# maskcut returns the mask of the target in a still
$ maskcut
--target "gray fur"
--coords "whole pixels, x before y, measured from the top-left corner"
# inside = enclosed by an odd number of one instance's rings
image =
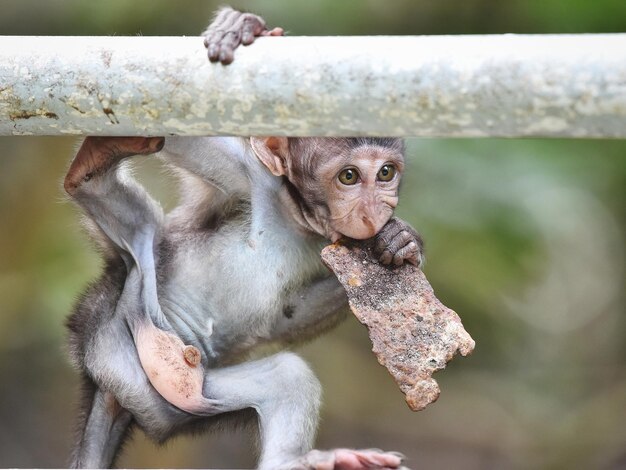
[[[236,138],[167,138],[162,155],[181,178],[181,204],[166,216],[121,164],[83,183],[73,197],[106,237],[106,247],[114,246],[114,255],[107,256],[105,269],[99,280],[87,289],[68,322],[72,360],[85,376],[87,387],[81,424],[81,436],[74,453],[72,467],[104,467],[111,466],[130,424],[135,423],[159,443],[178,433],[216,426],[221,421],[251,421],[250,409],[255,409],[262,429],[260,468],[279,468],[310,451],[317,426],[320,392],[319,383],[307,365],[293,353],[281,353],[254,361],[244,362],[257,346],[269,343],[287,343],[312,336],[340,321],[347,304],[344,291],[320,263],[319,252],[324,240],[314,234],[305,234],[280,207],[279,194],[285,190],[282,179],[272,176],[255,157],[245,140]],[[173,332],[202,351],[202,361],[207,370],[202,395],[218,403],[222,416],[198,417],[179,410],[163,399],[151,386],[141,366],[132,337],[135,325],[146,313],[159,328]],[[106,406],[117,402],[121,408]]]

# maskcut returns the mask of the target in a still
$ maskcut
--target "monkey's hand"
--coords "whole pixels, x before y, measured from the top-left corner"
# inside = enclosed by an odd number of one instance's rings
[[[282,36],[284,33],[283,29],[278,27],[271,30],[267,30],[265,21],[259,16],[249,13],[240,12],[229,7],[223,7],[218,12],[215,18],[203,34],[204,38],[204,44],[208,52],[208,57],[211,62],[220,62],[224,65],[230,64],[234,58],[234,51],[240,44],[247,45],[252,44],[257,37],[262,36]]]
[[[397,266],[402,265],[405,260],[416,266],[421,268],[424,262],[423,247],[423,241],[420,235],[406,222],[396,217],[392,217],[376,236],[375,250],[380,262],[384,264],[393,264]]]

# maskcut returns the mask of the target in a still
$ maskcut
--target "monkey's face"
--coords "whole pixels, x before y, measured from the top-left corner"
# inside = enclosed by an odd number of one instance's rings
[[[325,236],[334,242],[344,236],[355,239],[367,239],[377,234],[390,219],[397,204],[399,183],[404,167],[404,145],[402,139],[384,138],[318,138],[250,137],[253,151],[262,163],[276,176],[285,176],[297,190],[298,194],[291,194],[292,198],[300,200],[293,206],[294,218],[304,220],[312,230]]]
[[[350,150],[344,155],[320,165],[318,181],[325,185],[326,206],[329,212],[328,221],[331,241],[335,241],[343,236],[355,239],[368,239],[377,234],[392,216],[398,201],[398,191],[400,180],[404,167],[403,155],[394,149],[372,145],[365,145]]]

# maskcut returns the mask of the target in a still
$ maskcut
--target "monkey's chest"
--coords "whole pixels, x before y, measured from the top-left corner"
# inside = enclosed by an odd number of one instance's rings
[[[225,231],[210,236],[177,241],[176,248],[163,270],[159,295],[160,304],[166,317],[181,335],[195,338],[210,354],[235,348],[245,350],[264,340],[271,340],[274,327],[283,314],[286,295],[305,285],[323,269],[319,257],[319,247],[308,244],[299,239],[270,233],[256,233],[254,237],[247,233]]]

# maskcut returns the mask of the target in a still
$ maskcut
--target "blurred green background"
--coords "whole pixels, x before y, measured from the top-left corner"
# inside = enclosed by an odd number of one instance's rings
[[[411,413],[387,372],[375,360],[364,328],[352,317],[333,332],[299,349],[319,375],[326,393],[318,446],[380,447],[404,452],[411,467],[433,469],[626,468],[626,338],[624,249],[626,234],[626,141],[411,139],[408,146],[409,165],[398,213],[421,231],[427,241],[427,274],[441,300],[459,313],[478,344],[473,357],[455,359],[447,370],[436,375],[443,391],[440,400],[421,413]],[[80,229],[77,212],[64,198],[60,181],[78,142],[74,138],[4,137],[0,139],[0,467],[64,467],[69,453],[77,392],[76,373],[70,369],[64,350],[64,320],[80,290],[98,273],[100,262]],[[281,25],[292,35],[626,32],[625,0],[469,0],[453,2],[324,0],[318,1],[253,1],[232,3],[263,15],[270,26]],[[0,34],[55,35],[196,35],[206,26],[217,2],[192,0],[166,1],[2,0]],[[239,433],[178,439],[159,449],[137,432],[118,465],[124,467],[252,467],[252,442]],[[153,162],[140,161],[142,179],[168,208],[173,202],[168,183]]]

